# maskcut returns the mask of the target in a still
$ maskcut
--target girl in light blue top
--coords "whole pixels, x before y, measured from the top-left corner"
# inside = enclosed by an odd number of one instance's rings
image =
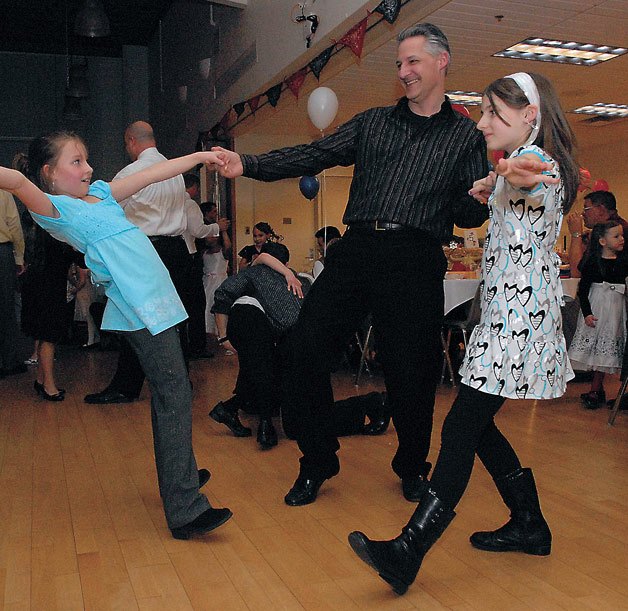
[[[124,333],[136,352],[150,385],[155,455],[160,492],[168,525],[175,538],[186,539],[192,535],[207,532],[226,522],[232,515],[229,509],[213,509],[199,489],[209,478],[208,470],[198,470],[192,448],[192,393],[175,325],[186,319],[187,315],[166,269],[147,236],[127,220],[122,209],[117,203],[150,184],[173,177],[199,164],[223,165],[216,153],[200,152],[160,163],[121,179],[110,182],[97,181],[91,184],[92,173],[85,144],[77,135],[67,132],[57,132],[37,138],[30,144],[28,157],[21,154],[16,161],[17,170],[0,167],[0,187],[16,195],[30,211],[35,221],[57,239],[66,242],[82,253],[95,281],[104,286],[108,297],[102,328]]]

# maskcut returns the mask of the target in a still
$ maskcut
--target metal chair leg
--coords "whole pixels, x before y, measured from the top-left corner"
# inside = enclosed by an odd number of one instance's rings
[[[442,368],[441,373],[441,384],[443,384],[444,380],[445,369],[447,369],[451,381],[452,387],[456,387],[455,377],[451,360],[449,354],[449,346],[450,344],[452,331],[449,329],[447,334],[447,338],[446,340],[441,330],[441,339],[443,350],[443,355],[444,359]]]
[[[359,337],[358,340],[358,346],[362,348],[361,356],[357,372],[354,381],[354,386],[359,386],[359,383],[363,369],[367,369],[366,370],[370,376],[370,369],[369,369],[366,357],[370,343],[370,341],[372,330],[372,325],[370,325],[367,332],[363,345],[364,346],[360,346]]]
[[[625,392],[628,385],[628,375],[624,381],[623,381],[619,391],[615,400],[610,414],[608,420],[608,425],[611,426],[613,425],[620,407],[622,398]]]

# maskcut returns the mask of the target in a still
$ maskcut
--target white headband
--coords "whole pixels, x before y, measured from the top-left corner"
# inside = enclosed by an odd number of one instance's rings
[[[526,146],[532,144],[536,139],[540,130],[541,120],[541,108],[539,92],[535,83],[531,76],[527,73],[523,72],[519,72],[503,77],[513,79],[527,98],[529,103],[537,107],[537,113],[535,121],[533,125],[531,124],[532,130],[525,144]]]

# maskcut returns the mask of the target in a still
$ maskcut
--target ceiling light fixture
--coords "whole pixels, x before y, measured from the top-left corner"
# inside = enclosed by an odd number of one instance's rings
[[[482,100],[482,94],[477,92],[468,92],[457,90],[453,91],[447,91],[446,94],[449,98],[452,103],[458,103],[468,105],[480,105]]]
[[[109,20],[100,1],[98,0],[85,0],[84,4],[77,14],[75,20],[74,27],[74,31],[77,35],[92,38],[110,36],[110,27]]]
[[[592,66],[602,62],[610,60],[626,53],[628,49],[606,45],[600,45],[589,43],[567,42],[558,40],[535,37],[531,37],[493,55],[499,57],[560,63],[576,65]]]
[[[607,103],[595,103],[595,104],[584,106],[571,111],[570,112],[577,114],[595,115],[600,116],[623,118],[624,117],[628,117],[628,105],[623,105]]]

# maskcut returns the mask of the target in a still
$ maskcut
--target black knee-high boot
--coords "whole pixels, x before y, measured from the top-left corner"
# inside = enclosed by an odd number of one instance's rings
[[[444,505],[429,488],[423,495],[412,517],[399,536],[390,541],[372,541],[359,531],[352,532],[349,536],[349,543],[358,556],[366,563],[377,571],[381,578],[391,585],[393,590],[400,595],[404,594],[415,579],[425,555],[447,527],[456,514]]]
[[[470,538],[471,544],[478,549],[497,552],[516,551],[542,556],[549,555],[551,550],[551,532],[542,514],[532,471],[528,468],[520,468],[507,476],[495,481],[497,487],[505,503],[511,511],[511,519],[503,526],[495,531],[487,532],[476,532]]]

